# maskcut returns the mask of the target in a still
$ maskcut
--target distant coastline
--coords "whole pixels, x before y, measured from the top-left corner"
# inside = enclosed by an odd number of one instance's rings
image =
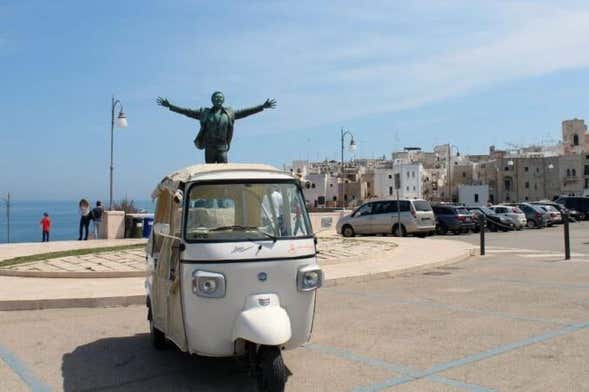
[[[36,242],[41,241],[41,230],[39,225],[43,212],[47,212],[52,220],[52,224],[50,240],[77,240],[78,234],[79,215],[77,206],[78,200],[72,201],[68,200],[62,201],[26,201],[12,200],[10,212],[10,243],[25,242]],[[7,230],[6,209],[3,204],[0,210],[0,244],[7,242]],[[154,203],[150,200],[135,200],[134,204],[136,208],[145,210],[149,212],[154,212]],[[96,201],[91,200],[92,204]]]

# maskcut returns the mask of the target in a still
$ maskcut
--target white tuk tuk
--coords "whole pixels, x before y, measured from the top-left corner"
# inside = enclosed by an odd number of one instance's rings
[[[298,180],[287,173],[266,165],[256,164],[205,164],[188,167],[170,174],[163,179],[152,195],[157,201],[153,231],[147,246],[148,276],[146,280],[148,318],[154,345],[160,349],[170,340],[181,350],[203,356],[246,356],[261,391],[283,391],[288,372],[282,360],[281,350],[298,348],[310,339],[315,309],[316,289],[322,285],[323,273],[316,261],[316,244]]]

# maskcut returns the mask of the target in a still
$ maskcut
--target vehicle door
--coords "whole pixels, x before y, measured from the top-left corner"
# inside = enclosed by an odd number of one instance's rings
[[[369,230],[371,234],[389,233],[391,232],[392,224],[391,209],[390,202],[384,201],[372,203],[373,205]]]
[[[163,225],[167,230],[160,230],[153,236],[158,246],[157,258],[154,257],[154,269],[152,297],[152,315],[155,325],[160,329],[181,348],[186,346],[181,306],[179,281],[180,273],[181,234],[182,205],[174,201],[172,196],[167,192],[162,192],[158,199],[158,207],[156,213],[156,224]]]
[[[498,215],[506,218],[511,219],[509,216],[507,207],[504,207],[498,206],[493,208],[494,212]]]
[[[373,203],[368,203],[363,205],[355,212],[351,223],[355,232],[359,234],[369,234],[371,229],[370,226],[373,219],[372,213]]]

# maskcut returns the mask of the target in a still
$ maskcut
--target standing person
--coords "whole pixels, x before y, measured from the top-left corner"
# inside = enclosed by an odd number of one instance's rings
[[[92,210],[93,228],[94,236],[95,239],[99,239],[101,223],[102,221],[102,215],[104,210],[102,206],[101,201],[97,201],[96,203],[96,207]]]
[[[88,236],[88,231],[91,218],[91,213],[90,206],[89,202],[85,199],[81,199],[79,203],[80,222],[79,225],[79,236],[78,240],[83,240],[81,239],[87,240]]]
[[[43,218],[41,219],[40,224],[42,231],[42,242],[49,242],[49,236],[51,224],[51,221],[47,212],[43,212]]]

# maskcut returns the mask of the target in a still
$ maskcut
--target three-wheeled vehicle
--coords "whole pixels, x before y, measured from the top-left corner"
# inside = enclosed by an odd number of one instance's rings
[[[247,358],[261,391],[283,391],[289,373],[282,360],[281,350],[298,348],[311,338],[317,290],[322,284],[323,274],[316,261],[316,244],[298,180],[289,174],[267,165],[253,164],[204,164],[189,167],[170,174],[161,181],[152,195],[157,201],[154,226],[147,247],[148,276],[146,280],[148,318],[154,345],[160,349],[170,340],[181,350],[203,356],[239,356]]]

